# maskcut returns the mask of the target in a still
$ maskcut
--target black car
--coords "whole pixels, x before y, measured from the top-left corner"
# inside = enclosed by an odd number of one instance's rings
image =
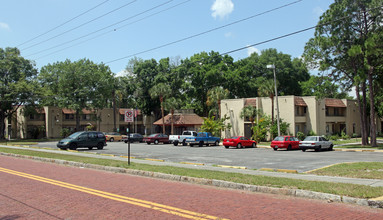
[[[107,146],[106,142],[106,138],[104,134],[102,132],[92,131],[83,131],[81,132],[76,132],[65,138],[61,140],[57,143],[57,147],[61,149],[66,149],[68,148],[72,150],[76,150],[78,148],[84,148],[93,149],[93,147],[97,147],[97,149],[103,149],[104,146]]]
[[[131,133],[130,136],[130,142],[143,142],[143,136],[141,134],[137,133]],[[124,136],[122,140],[126,143],[128,142],[128,140],[127,135],[125,138]]]

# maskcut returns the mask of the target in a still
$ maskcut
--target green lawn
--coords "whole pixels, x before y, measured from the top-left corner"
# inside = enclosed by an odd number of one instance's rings
[[[383,179],[383,162],[357,162],[355,163],[345,163],[339,164],[332,166],[326,168],[320,169],[310,172],[311,174],[322,175],[333,176],[348,177],[355,178],[378,179]]]
[[[201,178],[222,180],[240,183],[281,188],[300,189],[333,194],[361,198],[374,198],[383,196],[383,187],[373,187],[360,185],[350,184],[300,180],[295,179],[248,175],[243,174],[213,171],[192,169],[183,168],[168,166],[157,166],[133,163],[129,166],[126,161],[121,161],[105,159],[93,158],[79,156],[67,155],[56,153],[41,152],[24,149],[12,149],[0,147],[1,152],[25,155],[40,157],[66,160],[106,166],[119,167],[130,169],[144,170],[163,173]]]

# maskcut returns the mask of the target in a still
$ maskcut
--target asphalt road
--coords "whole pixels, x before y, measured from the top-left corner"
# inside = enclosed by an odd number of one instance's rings
[[[144,143],[133,143],[131,146],[131,156],[138,158],[146,158],[161,159],[170,162],[186,162],[203,163],[206,165],[217,165],[244,166],[250,169],[270,168],[279,169],[287,169],[296,170],[299,172],[303,172],[338,163],[349,162],[359,162],[363,161],[370,162],[383,162],[383,153],[373,152],[357,152],[327,151],[318,152],[310,151],[303,152],[299,150],[288,151],[284,150],[273,151],[272,149],[258,148],[254,148],[238,149],[234,148],[226,149],[221,146],[200,147],[178,146],[176,147],[171,144],[148,145]],[[106,154],[123,155],[127,155],[127,144],[120,142],[108,142],[108,145],[102,150],[77,149],[80,151],[89,152],[96,152]],[[46,142],[38,144],[39,147],[56,148],[56,142]]]

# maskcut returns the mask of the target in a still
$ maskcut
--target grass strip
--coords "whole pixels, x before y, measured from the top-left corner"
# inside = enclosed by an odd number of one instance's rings
[[[325,168],[312,171],[311,174],[320,175],[334,176],[345,177],[357,178],[374,179],[383,179],[383,162],[357,162],[353,163],[346,163],[338,164],[328,167]]]
[[[25,149],[13,149],[0,147],[1,152],[39,157],[72,161],[105,166],[118,167],[129,169],[143,170],[155,172],[200,178],[221,180],[239,183],[280,188],[299,189],[333,194],[358,198],[374,198],[383,196],[383,187],[373,187],[355,184],[337,183],[318,181],[312,181],[273,177],[224,172],[217,171],[203,170],[184,168],[169,166],[158,166],[145,164],[133,163],[129,166],[126,161],[122,161],[107,159],[103,159],[70,155],[66,155],[62,154],[45,152],[34,151]]]

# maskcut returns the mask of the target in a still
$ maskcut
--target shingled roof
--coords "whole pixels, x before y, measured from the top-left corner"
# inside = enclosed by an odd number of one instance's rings
[[[345,108],[346,106],[343,102],[343,101],[339,99],[335,99],[327,98],[325,100],[325,106],[328,107],[340,107]]]
[[[307,107],[307,105],[303,99],[302,97],[294,97],[294,100],[295,106],[300,106]]]
[[[198,115],[193,113],[194,114],[175,114],[173,115],[174,125],[176,126],[197,125],[202,125],[203,121],[203,119],[199,116]],[[164,117],[165,125],[167,126],[171,125],[171,114],[169,114]],[[155,125],[162,125],[162,118],[153,123]]]
[[[130,110],[129,109],[125,109],[121,108],[119,110],[119,114],[124,115],[126,110]],[[139,109],[133,111],[137,111],[137,115],[141,115],[141,110]]]

